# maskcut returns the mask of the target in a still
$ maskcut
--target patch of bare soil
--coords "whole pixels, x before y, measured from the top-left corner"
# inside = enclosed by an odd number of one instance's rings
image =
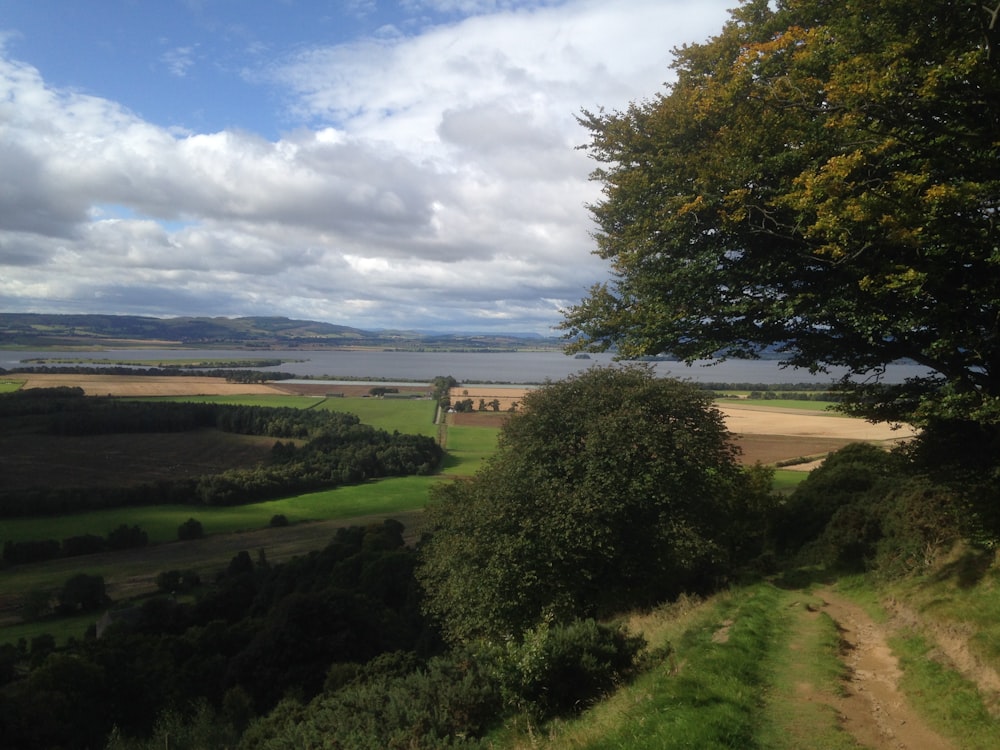
[[[447,423],[456,426],[500,428],[509,416],[509,413],[499,412],[465,412],[450,414],[447,417]]]
[[[843,697],[825,697],[838,712],[846,730],[862,745],[879,750],[958,750],[954,744],[931,729],[909,704],[899,688],[900,668],[887,643],[887,627],[877,623],[859,606],[828,588],[817,592],[823,603],[822,609],[838,624],[844,649],[844,662],[850,672]]]

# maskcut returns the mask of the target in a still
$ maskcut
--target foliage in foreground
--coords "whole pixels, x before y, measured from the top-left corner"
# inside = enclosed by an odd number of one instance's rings
[[[597,253],[612,263],[614,281],[593,287],[588,298],[569,311],[564,326],[579,349],[615,346],[626,356],[669,352],[686,360],[754,356],[775,347],[790,364],[813,369],[841,365],[860,377],[848,386],[854,412],[878,419],[922,423],[932,418],[967,420],[993,425],[1000,423],[1000,302],[997,211],[1000,185],[1000,26],[992,4],[947,0],[872,0],[837,4],[822,0],[743,0],[722,32],[705,43],[686,46],[675,54],[676,81],[665,93],[616,112],[583,113],[604,196],[591,210],[598,225]],[[906,358],[928,367],[928,375],[894,386],[877,379],[883,366]]]
[[[193,601],[178,601],[168,595],[154,597],[111,615],[111,623],[100,637],[71,642],[65,647],[10,647],[3,651],[11,669],[0,669],[0,732],[6,748],[27,750],[38,747],[99,748],[114,726],[121,737],[144,737],[171,712],[185,714],[201,700],[212,709],[254,718],[293,694],[308,700],[322,691],[331,665],[361,664],[387,651],[431,649],[437,641],[419,613],[419,590],[412,575],[417,555],[403,545],[402,524],[390,523],[341,530],[326,548],[272,567],[263,556],[255,561],[246,551],[237,555],[219,578]],[[75,604],[92,589],[76,594],[66,604]]]
[[[290,700],[248,729],[239,748],[243,750],[293,750],[313,746],[375,750],[394,747],[435,748],[479,745],[479,739],[512,715],[530,716],[535,722],[577,713],[631,675],[644,640],[592,620],[535,629],[522,643],[489,644],[483,643],[460,647],[422,663],[399,653],[370,662],[347,684],[327,692],[306,706]]]
[[[578,617],[605,616],[634,607],[653,604],[682,592],[711,589],[732,572],[736,565],[759,553],[770,507],[769,476],[740,468],[722,418],[704,391],[680,381],[655,378],[646,367],[598,368],[536,390],[525,397],[525,410],[511,417],[501,430],[498,450],[472,480],[441,485],[429,510],[432,532],[423,549],[419,575],[427,593],[427,608],[454,642],[479,637],[516,637],[548,618],[561,623]]]

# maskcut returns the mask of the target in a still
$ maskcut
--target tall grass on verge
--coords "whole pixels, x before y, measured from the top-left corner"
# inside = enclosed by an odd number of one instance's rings
[[[901,633],[898,637],[890,639],[890,646],[896,654],[903,672],[901,687],[913,704],[934,728],[956,740],[964,750],[991,750],[1000,746],[1000,725],[987,708],[976,686],[948,667],[934,653],[934,647],[920,635],[911,631]]]
[[[730,748],[744,750],[760,747],[758,734],[773,672],[773,649],[783,629],[782,594],[777,588],[762,584],[719,598],[718,603],[702,617],[698,617],[676,643],[671,657],[635,681],[608,704],[615,707],[614,715],[604,715],[599,727],[590,716],[580,721],[591,724],[584,733],[569,725],[554,738],[550,747],[656,749],[681,748]]]

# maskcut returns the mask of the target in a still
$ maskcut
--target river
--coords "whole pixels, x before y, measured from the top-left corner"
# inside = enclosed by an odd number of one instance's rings
[[[356,350],[280,350],[256,351],[221,349],[111,349],[95,352],[65,351],[0,351],[0,368],[9,369],[32,364],[24,361],[35,358],[56,359],[98,359],[133,361],[235,360],[251,358],[283,359],[289,361],[272,369],[310,378],[426,382],[439,375],[451,376],[463,383],[498,383],[531,384],[560,379],[594,366],[608,365],[614,362],[610,354],[592,354],[589,359],[579,359],[556,352],[516,352],[494,353],[462,352],[411,352]],[[660,376],[671,376],[696,382],[769,384],[830,383],[840,374],[812,375],[807,371],[781,367],[774,360],[731,360],[714,366],[696,364],[690,367],[678,362],[656,362],[652,365]],[[895,365],[889,369],[884,382],[900,382],[907,377],[925,373],[926,369],[913,365]]]

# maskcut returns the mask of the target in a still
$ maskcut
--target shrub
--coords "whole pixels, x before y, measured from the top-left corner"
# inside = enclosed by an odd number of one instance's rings
[[[71,577],[57,594],[58,605],[56,610],[61,614],[72,614],[78,612],[89,612],[99,609],[111,601],[106,594],[105,582],[102,576],[81,573]]]
[[[156,584],[159,590],[169,593],[181,591],[188,591],[200,585],[201,581],[198,573],[194,571],[169,570],[161,572],[156,576]]]
[[[589,619],[576,621],[565,626],[550,626],[544,623],[528,631],[520,642],[509,641],[499,661],[501,691],[506,702],[518,712],[525,712],[540,720],[576,713],[584,709],[592,701],[613,689],[633,668],[645,642],[641,636],[630,636],[623,628],[599,624]]]
[[[126,524],[122,524],[107,534],[107,546],[112,549],[117,550],[145,547],[148,543],[148,534],[137,525],[127,526]]]
[[[775,525],[775,542],[778,552],[793,555],[821,537],[839,512],[844,513],[837,523],[844,528],[860,528],[858,513],[865,514],[864,508],[857,512],[841,511],[846,507],[859,502],[865,504],[885,493],[902,472],[902,461],[898,457],[870,444],[854,443],[828,455],[822,465],[811,472],[807,478],[797,486]],[[836,540],[827,540],[836,546]]]
[[[950,490],[923,479],[916,479],[893,491],[887,500],[882,522],[882,536],[876,545],[875,566],[880,576],[893,577],[922,571],[931,565],[942,551],[946,550],[961,537],[960,523],[961,515],[960,499]]]
[[[178,527],[178,539],[183,541],[201,539],[204,535],[204,530],[202,524],[194,518],[190,518]]]

